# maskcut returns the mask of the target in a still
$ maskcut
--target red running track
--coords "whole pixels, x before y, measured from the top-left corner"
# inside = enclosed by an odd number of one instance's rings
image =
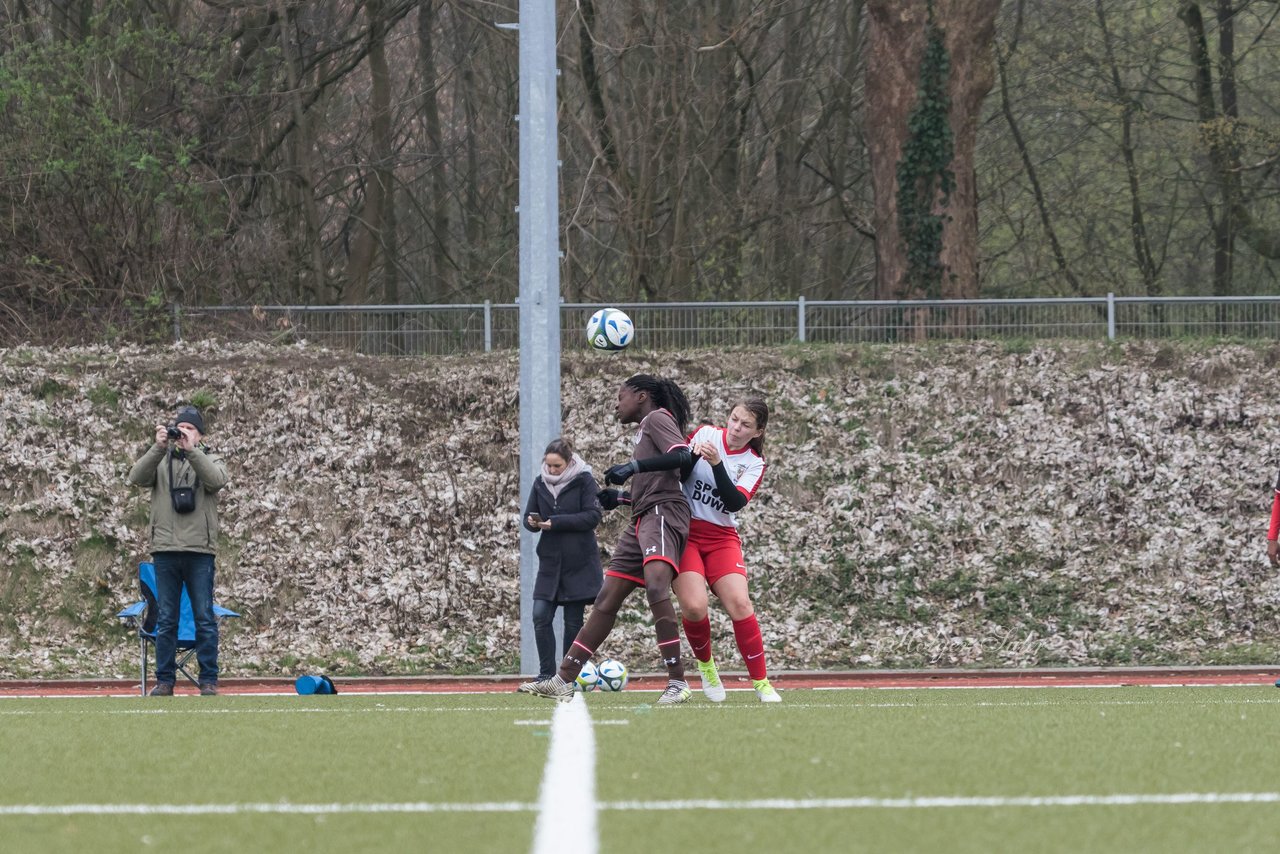
[[[826,688],[898,688],[1111,687],[1137,685],[1273,685],[1280,674],[1280,667],[1055,668],[1018,670],[973,669],[929,670],[812,671],[786,672],[771,677],[774,685],[783,690]],[[499,676],[342,677],[333,679],[341,694],[413,693],[501,693],[514,691],[525,677]],[[0,696],[128,696],[139,694],[139,681],[125,679],[91,680],[0,680]],[[227,678],[218,685],[221,694],[294,694],[293,677]],[[642,674],[632,677],[628,689],[660,690],[665,686],[666,676]],[[725,687],[749,689],[752,684],[745,674],[723,673]],[[176,694],[198,694],[194,685],[179,683]]]

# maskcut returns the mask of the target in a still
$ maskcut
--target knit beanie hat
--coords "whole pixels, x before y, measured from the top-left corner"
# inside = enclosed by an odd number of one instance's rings
[[[191,406],[184,406],[179,408],[174,424],[186,422],[191,424],[203,435],[205,432],[205,426],[199,410]]]

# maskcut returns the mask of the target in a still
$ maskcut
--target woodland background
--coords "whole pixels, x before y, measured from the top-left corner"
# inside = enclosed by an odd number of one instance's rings
[[[564,429],[597,473],[630,455],[630,432],[612,417],[617,384],[632,373],[661,371],[683,385],[697,418],[721,419],[739,396],[764,393],[771,402],[765,485],[740,516],[752,587],[773,672],[813,668],[1206,664],[1272,664],[1280,658],[1280,577],[1264,555],[1276,460],[1272,438],[1280,415],[1280,346],[1010,342],[849,347],[806,345],[751,350],[564,354]],[[0,349],[0,665],[0,677],[136,674],[138,645],[114,614],[138,598],[137,562],[147,556],[147,492],[127,485],[124,475],[181,396],[204,406],[210,443],[226,460],[233,481],[223,493],[217,600],[245,616],[227,624],[222,644],[224,674],[517,672],[519,651],[519,490],[517,368],[514,352],[418,360],[381,358],[320,349],[206,342],[173,347],[108,346]],[[659,669],[644,596],[632,595],[604,651],[639,672]],[[742,670],[724,609],[712,607],[713,633],[722,668]],[[614,511],[597,534],[609,553],[626,515]]]
[[[672,0],[559,0],[562,292],[568,301],[1138,294],[1261,294],[1277,292],[1280,131],[1280,4],[1273,0]],[[133,338],[165,304],[298,304],[511,301],[517,293],[517,35],[494,25],[517,20],[517,0],[0,0],[0,342]]]

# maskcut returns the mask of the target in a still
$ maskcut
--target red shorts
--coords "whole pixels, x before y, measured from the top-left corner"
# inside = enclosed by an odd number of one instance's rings
[[[704,576],[709,586],[713,586],[719,580],[727,575],[736,574],[746,576],[746,569],[739,536],[736,528],[725,527],[695,518],[691,523],[688,542],[680,559],[678,572],[692,572]]]
[[[652,561],[664,561],[675,569],[688,536],[690,513],[687,503],[682,500],[658,505],[644,512],[633,524],[620,535],[605,575],[622,578],[640,585],[644,584],[644,565]]]

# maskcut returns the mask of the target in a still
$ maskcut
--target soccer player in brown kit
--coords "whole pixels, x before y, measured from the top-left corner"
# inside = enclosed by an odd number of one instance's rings
[[[634,524],[620,535],[602,586],[586,622],[560,664],[558,673],[548,679],[521,686],[524,692],[565,701],[572,699],[575,677],[608,636],[615,623],[617,612],[626,597],[638,587],[644,587],[653,618],[658,647],[670,680],[657,702],[661,705],[685,703],[691,695],[681,662],[679,628],[671,597],[672,584],[688,534],[691,513],[681,485],[681,475],[692,467],[692,455],[685,439],[690,407],[682,390],[671,380],[639,373],[625,381],[619,389],[616,413],[621,424],[639,423],[631,462],[613,466],[605,472],[606,488],[600,494],[602,507],[612,509],[626,501],[617,490],[607,488],[631,480],[630,501]]]

